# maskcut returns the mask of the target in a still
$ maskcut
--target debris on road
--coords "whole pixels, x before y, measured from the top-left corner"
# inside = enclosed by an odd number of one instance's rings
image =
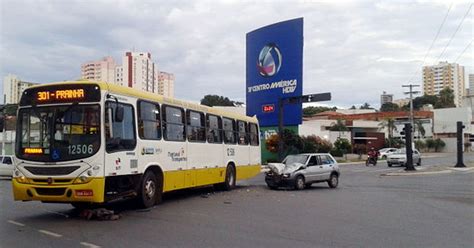
[[[103,220],[116,220],[120,219],[121,215],[119,214],[115,214],[113,210],[108,210],[104,208],[99,208],[95,209],[85,209],[80,212],[79,217],[84,218],[87,220],[94,220],[94,219],[102,221]]]

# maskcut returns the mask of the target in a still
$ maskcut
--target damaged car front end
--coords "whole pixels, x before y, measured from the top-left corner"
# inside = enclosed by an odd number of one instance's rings
[[[268,166],[270,170],[266,173],[265,180],[267,184],[271,189],[275,189],[279,187],[295,187],[296,181],[297,176],[301,174],[297,172],[305,168],[309,157],[309,155],[290,155],[285,158],[282,163],[269,163]]]

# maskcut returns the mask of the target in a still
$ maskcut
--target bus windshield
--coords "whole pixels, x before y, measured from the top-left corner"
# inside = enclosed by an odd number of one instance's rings
[[[52,162],[72,160],[88,157],[96,153],[100,146],[100,108],[98,104],[92,105],[83,105],[74,104],[65,106],[32,107],[20,109],[18,116],[18,124],[16,148],[18,157],[26,160]]]

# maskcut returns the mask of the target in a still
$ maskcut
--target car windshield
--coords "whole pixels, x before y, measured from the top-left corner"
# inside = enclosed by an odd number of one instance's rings
[[[308,155],[288,155],[283,162],[285,165],[289,165],[294,163],[298,163],[305,164],[308,158]]]
[[[75,104],[67,106],[33,107],[20,109],[18,116],[18,121],[19,125],[17,135],[17,153],[20,158],[36,161],[63,161],[83,158],[88,157],[97,152],[100,146],[100,110],[99,105],[80,105]]]

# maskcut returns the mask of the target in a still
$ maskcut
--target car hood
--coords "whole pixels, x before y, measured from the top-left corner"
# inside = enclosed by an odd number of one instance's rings
[[[269,163],[268,166],[270,170],[274,173],[281,175],[282,174],[291,173],[300,169],[304,167],[304,164],[300,163],[294,163],[287,165],[286,165],[282,163]]]

